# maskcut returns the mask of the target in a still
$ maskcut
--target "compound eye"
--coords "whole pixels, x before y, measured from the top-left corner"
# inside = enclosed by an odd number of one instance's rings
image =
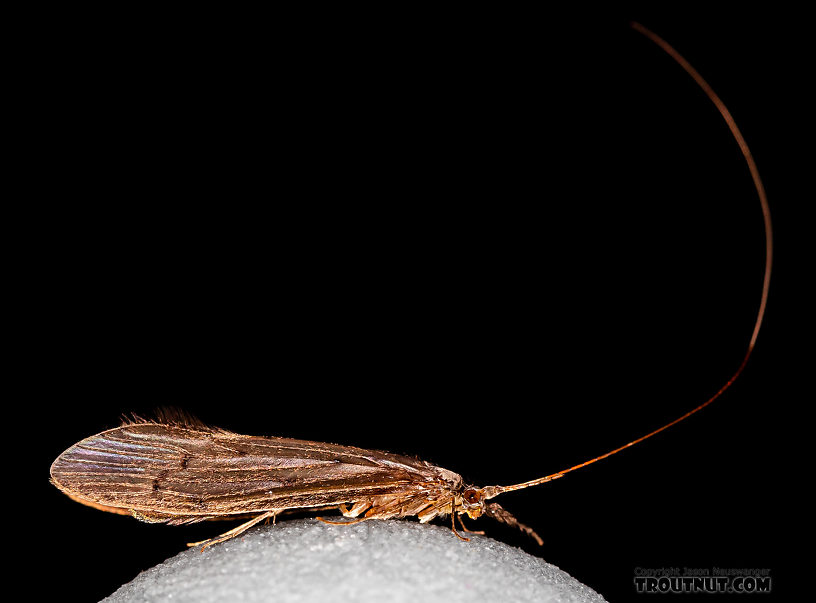
[[[470,488],[464,491],[463,496],[464,501],[469,504],[477,504],[481,501],[482,497],[482,491]]]

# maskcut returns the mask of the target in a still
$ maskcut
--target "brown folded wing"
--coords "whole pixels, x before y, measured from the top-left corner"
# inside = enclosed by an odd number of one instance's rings
[[[423,461],[404,456],[337,445],[282,438],[245,436],[196,426],[185,426],[146,422],[125,425],[82,440],[59,456],[51,467],[51,477],[55,485],[77,501],[112,512],[131,513],[144,519],[177,523],[227,515],[256,513],[268,510],[334,506],[384,495],[416,497],[434,493],[441,485],[439,469]]]

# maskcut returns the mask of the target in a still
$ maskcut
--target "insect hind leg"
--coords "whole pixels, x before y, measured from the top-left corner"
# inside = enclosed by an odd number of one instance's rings
[[[350,525],[362,522],[373,518],[370,517],[358,517],[345,520],[330,520],[320,516],[314,518],[323,523],[331,525]]]
[[[372,505],[372,501],[365,500],[355,502],[350,509],[345,505],[340,505],[339,508],[343,516],[347,518],[356,518],[369,509]]]
[[[243,533],[251,527],[264,520],[275,517],[279,511],[273,510],[261,514],[242,524],[230,530],[219,536],[206,540],[187,544],[190,547],[201,545],[201,553],[208,547],[231,539]]]

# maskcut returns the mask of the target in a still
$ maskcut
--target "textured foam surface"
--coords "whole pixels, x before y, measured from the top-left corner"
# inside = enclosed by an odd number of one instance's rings
[[[105,600],[109,602],[129,601],[194,601],[198,603],[234,601],[278,601],[435,602],[477,601],[554,602],[603,602],[603,598],[556,567],[524,552],[484,536],[470,535],[471,542],[460,542],[448,528],[409,521],[369,521],[347,526],[328,525],[313,519],[281,521],[275,526],[258,526],[236,539],[210,547],[202,553],[199,548],[189,549],[142,573]]]

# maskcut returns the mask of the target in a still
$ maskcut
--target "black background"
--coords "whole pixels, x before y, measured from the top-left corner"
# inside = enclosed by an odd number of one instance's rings
[[[786,531],[777,505],[784,479],[779,443],[791,417],[780,389],[786,380],[793,254],[785,236],[794,210],[786,184],[784,90],[788,89],[788,47],[779,21],[764,15],[663,14],[629,9],[598,14],[436,13],[405,8],[405,14],[208,15],[52,15],[27,55],[38,67],[23,74],[24,140],[15,159],[26,179],[25,212],[11,229],[21,239],[10,256],[21,306],[13,324],[23,332],[9,368],[24,384],[14,403],[27,417],[13,428],[30,449],[36,514],[25,522],[50,567],[46,589],[73,600],[98,600],[151,566],[222,530],[222,525],[152,526],[76,504],[48,484],[47,467],[60,452],[83,437],[116,425],[121,414],[172,405],[234,432],[328,441],[413,454],[459,473],[476,485],[515,483],[564,469],[640,436],[705,400],[731,376],[744,354],[760,298],[764,245],[759,205],[741,154],[712,104],[673,61],[626,24],[636,18],[668,40],[703,74],[731,109],[765,178],[776,223],[778,260],[764,332],[743,376],[720,401],[681,425],[621,454],[545,486],[507,495],[499,502],[544,537],[543,548],[502,525],[480,522],[489,535],[543,557],[613,601],[632,600],[635,568],[769,567],[777,594],[785,587],[778,546]]]

